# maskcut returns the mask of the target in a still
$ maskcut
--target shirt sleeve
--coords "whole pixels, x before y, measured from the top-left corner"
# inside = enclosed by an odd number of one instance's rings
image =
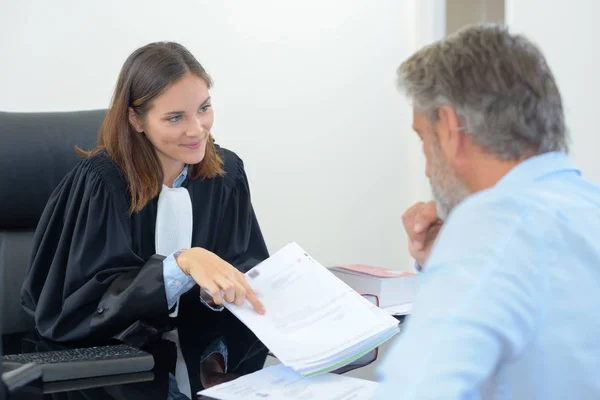
[[[191,276],[187,276],[179,267],[175,258],[175,253],[172,253],[163,260],[163,275],[168,308],[169,310],[173,308],[180,296],[190,290],[195,284],[195,282]]]
[[[422,267],[415,259],[414,263],[414,267],[417,272],[422,272]]]
[[[207,358],[216,353],[220,354],[223,358],[224,362],[224,373],[228,373],[228,349],[223,337],[219,337],[209,344],[209,345],[202,354],[200,362],[202,362]]]
[[[478,390],[494,372],[500,363],[519,357],[535,333],[543,311],[544,276],[538,270],[546,261],[549,251],[540,251],[540,240],[543,236],[531,219],[509,207],[499,203],[484,207],[467,207],[459,209],[445,225],[428,260],[427,268],[419,275],[420,285],[411,316],[407,320],[405,329],[389,350],[378,372],[381,383],[379,398],[419,399],[479,399]]]

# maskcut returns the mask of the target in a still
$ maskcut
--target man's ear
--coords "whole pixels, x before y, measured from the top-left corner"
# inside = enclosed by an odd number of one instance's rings
[[[138,116],[135,112],[130,106],[128,109],[128,118],[130,123],[138,133],[139,133],[143,132],[143,128],[139,120]]]
[[[437,123],[438,125],[437,130],[441,149],[447,157],[455,157],[461,150],[463,144],[464,136],[460,129],[460,121],[454,108],[448,105],[443,105],[438,110],[438,119]]]

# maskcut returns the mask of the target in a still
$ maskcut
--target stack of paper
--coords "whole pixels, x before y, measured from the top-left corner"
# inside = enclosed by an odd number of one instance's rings
[[[383,308],[388,314],[395,316],[407,315],[411,313],[412,311],[412,303],[402,303],[404,304],[400,304]]]
[[[418,278],[416,274],[364,265],[349,265],[345,266],[330,267],[330,270],[339,278],[359,293],[375,295],[379,297],[379,306],[384,308],[401,304],[412,303],[414,297],[416,293]]]
[[[262,316],[256,313],[247,301],[242,307],[226,303],[226,307],[254,332],[258,337],[283,364],[305,376],[315,375],[335,370],[355,360],[386,341],[399,332],[397,320],[361,296],[315,260],[296,243],[291,243],[245,274],[251,287],[255,290],[266,309],[266,314]]]
[[[275,365],[259,371],[199,392],[200,399],[234,400],[241,399],[267,399],[330,400],[362,400],[371,399],[377,390],[377,383],[370,381],[333,374],[325,374],[314,377],[305,378],[294,371],[282,365]]]

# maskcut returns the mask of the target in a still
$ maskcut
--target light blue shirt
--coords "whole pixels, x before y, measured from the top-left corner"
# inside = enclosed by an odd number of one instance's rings
[[[420,276],[420,287],[405,328],[392,344],[379,369],[381,387],[376,399],[522,399],[567,400],[600,399],[600,187],[582,178],[580,172],[564,153],[548,153],[531,158],[517,165],[492,188],[470,196],[453,211],[444,225]]]
[[[169,310],[174,307],[179,297],[191,289],[196,284],[192,277],[186,275],[179,267],[175,258],[175,253],[172,253],[163,260],[163,275],[168,306]],[[186,165],[180,175],[173,181],[173,188],[180,188],[187,176],[188,170],[188,166]]]
[[[178,265],[175,256],[176,252],[167,256],[163,261],[163,277],[165,285],[165,290],[169,310],[174,307],[179,297],[195,286],[195,282],[192,277],[185,275]],[[228,349],[224,341],[220,337],[216,339],[206,348],[201,357],[200,362],[209,356],[215,353],[219,353],[223,356],[225,372],[228,370]],[[181,186],[187,177],[188,171],[188,166],[186,165],[179,176],[175,180],[173,184],[173,188],[177,188]],[[179,394],[179,389],[175,390],[173,386],[177,387],[175,379],[170,373],[169,390]],[[206,306],[215,311],[222,311],[224,307],[213,307],[208,304],[200,297],[200,301]]]
[[[175,306],[179,297],[195,286],[195,282],[192,277],[185,274],[179,267],[175,257],[176,252],[167,256],[163,261],[163,277],[165,285],[165,289],[167,300],[168,308],[171,309]],[[179,176],[175,180],[173,184],[173,188],[181,187],[187,176],[188,170],[188,166],[186,165]],[[200,298],[201,302],[208,307],[215,311],[221,311],[224,307],[212,307],[206,303]]]

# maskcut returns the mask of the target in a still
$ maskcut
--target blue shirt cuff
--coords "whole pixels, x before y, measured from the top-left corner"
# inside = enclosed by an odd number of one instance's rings
[[[224,360],[224,373],[227,373],[228,369],[228,350],[222,338],[218,338],[211,343],[206,349],[201,357],[201,362],[213,354],[217,353],[221,354]]]
[[[165,258],[163,261],[163,273],[168,309],[172,309],[181,295],[185,293],[195,286],[195,282],[191,276],[187,276],[179,267],[173,253]]]
[[[415,268],[417,272],[422,272],[422,266],[415,260],[414,264],[414,268]]]

